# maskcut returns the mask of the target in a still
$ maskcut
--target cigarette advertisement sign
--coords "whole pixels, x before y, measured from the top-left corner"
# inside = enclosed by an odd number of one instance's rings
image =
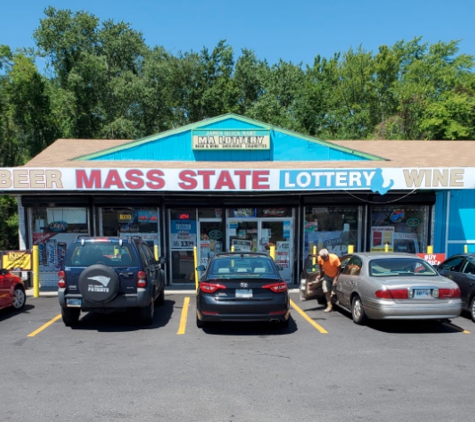
[[[2,268],[10,270],[16,269],[20,269],[26,271],[32,270],[32,255],[30,251],[7,251],[2,257]]]

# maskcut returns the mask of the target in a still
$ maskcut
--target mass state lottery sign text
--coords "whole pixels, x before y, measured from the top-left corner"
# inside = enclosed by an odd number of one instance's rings
[[[31,191],[174,191],[213,191],[220,192],[239,191],[280,191],[369,190],[382,195],[391,190],[438,189],[473,189],[475,185],[475,168],[413,168],[337,169],[234,169],[230,170],[218,169],[171,169],[149,168],[92,169],[78,168],[25,168],[0,168],[0,192]]]

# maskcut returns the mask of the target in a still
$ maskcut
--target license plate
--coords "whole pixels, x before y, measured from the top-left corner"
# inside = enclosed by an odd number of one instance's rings
[[[414,298],[430,298],[432,297],[430,289],[414,289]]]
[[[82,299],[78,298],[68,298],[67,297],[66,302],[67,307],[81,307],[82,303]]]
[[[236,298],[252,298],[252,289],[236,289]]]

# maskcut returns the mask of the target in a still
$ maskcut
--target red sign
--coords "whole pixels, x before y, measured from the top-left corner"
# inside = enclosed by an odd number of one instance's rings
[[[445,254],[443,253],[434,253],[430,254],[426,253],[427,254],[421,253],[417,253],[417,255],[432,265],[437,265],[444,261],[445,259]]]

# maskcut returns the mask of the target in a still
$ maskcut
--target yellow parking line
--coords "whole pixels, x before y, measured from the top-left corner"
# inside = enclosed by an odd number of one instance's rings
[[[327,334],[328,332],[322,327],[314,321],[301,309],[291,300],[290,299],[291,306],[308,322],[321,333],[323,334]]]
[[[42,331],[50,325],[54,323],[56,321],[61,318],[61,314],[59,314],[48,322],[46,323],[35,331],[29,334],[28,333],[28,337],[33,337],[37,334]]]
[[[177,335],[181,335],[185,333],[188,310],[189,307],[190,297],[185,297],[184,300],[182,312],[180,322],[179,328],[177,334]]]

